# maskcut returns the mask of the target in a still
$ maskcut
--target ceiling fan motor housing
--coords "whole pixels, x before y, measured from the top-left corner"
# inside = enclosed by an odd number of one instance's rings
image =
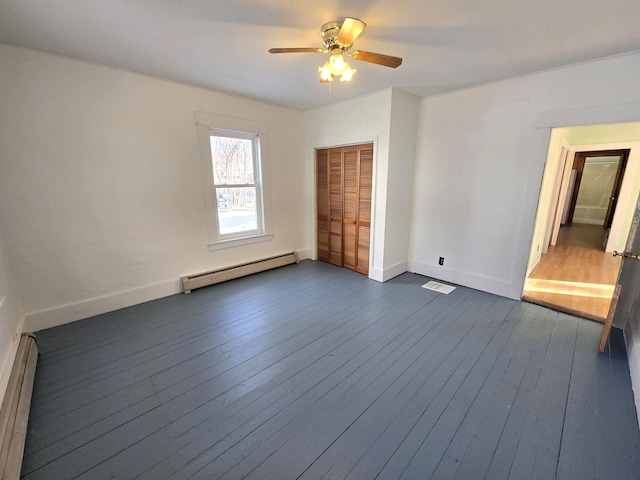
[[[331,58],[326,62],[344,62],[342,56],[346,55],[356,60],[380,65],[388,67],[395,68],[402,64],[402,58],[377,53],[358,50],[351,52],[349,50],[354,42],[364,30],[366,23],[356,18],[346,17],[347,18],[330,21],[324,24],[321,28],[321,33],[324,48],[309,48],[305,47],[287,48],[272,48],[268,51],[273,54],[286,53],[331,53]],[[342,72],[342,67],[337,68]]]
[[[331,50],[335,48],[347,49],[351,45],[344,45],[338,42],[338,36],[341,28],[344,22],[341,20],[336,20],[325,23],[321,28],[321,33],[323,40],[323,44],[327,49]]]

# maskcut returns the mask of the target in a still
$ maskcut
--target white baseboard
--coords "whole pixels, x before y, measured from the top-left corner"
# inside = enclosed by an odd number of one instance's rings
[[[604,219],[594,219],[583,217],[574,217],[571,223],[582,224],[597,225],[602,226],[604,223]]]
[[[295,251],[298,257],[299,261],[300,261],[311,258],[310,253],[311,255],[311,250],[307,248],[303,248],[301,249],[296,249]]]
[[[34,332],[53,327],[138,304],[182,292],[180,280],[176,279],[119,292],[74,303],[58,306],[53,308],[31,313],[25,316],[23,331]]]
[[[403,261],[393,265],[385,268],[383,272],[383,281],[385,282],[403,273],[407,272],[408,268],[408,261]]]
[[[373,268],[370,268],[368,278],[379,282],[382,283],[384,282],[384,273],[383,269],[375,267],[371,267]]]
[[[535,260],[528,268],[526,272],[525,278],[528,278],[529,276],[538,264],[540,263],[542,257],[540,254]]]
[[[505,281],[471,274],[454,270],[443,266],[414,261],[409,262],[409,271],[440,280],[464,286],[509,298],[513,298],[510,294],[511,288],[511,284]]]
[[[373,280],[383,283],[401,274],[406,272],[408,264],[406,261],[403,261],[391,266],[387,267],[383,269],[376,267],[370,269],[368,277]]]
[[[637,331],[637,328],[634,324],[633,319],[628,319],[624,329],[624,336],[627,352],[632,388],[636,409],[637,418],[639,427],[640,427],[640,336],[639,338],[640,332]]]

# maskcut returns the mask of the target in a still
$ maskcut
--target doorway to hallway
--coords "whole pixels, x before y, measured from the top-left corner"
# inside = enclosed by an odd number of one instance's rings
[[[633,221],[636,204],[640,190],[640,121],[624,124],[590,125],[552,128],[532,239],[529,259],[522,294],[522,299],[602,322],[615,311],[611,299],[621,280],[617,278],[622,262],[612,253],[624,251]]]
[[[561,226],[556,245],[550,246],[547,252],[525,281],[523,296],[524,300],[604,323],[608,313],[621,266],[621,257],[615,257],[603,250],[606,230],[601,225],[581,224],[575,223]]]

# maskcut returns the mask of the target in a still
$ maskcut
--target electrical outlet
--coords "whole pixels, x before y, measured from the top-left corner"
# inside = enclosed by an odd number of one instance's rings
[[[438,262],[440,266],[444,265],[444,257],[439,257],[439,262]]]

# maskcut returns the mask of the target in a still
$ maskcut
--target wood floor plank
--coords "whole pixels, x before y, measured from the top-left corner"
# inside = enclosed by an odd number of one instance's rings
[[[597,354],[597,325],[532,305],[461,287],[446,295],[421,288],[429,279],[408,272],[382,284],[357,273],[321,262],[304,262],[121,310],[38,333],[41,355],[35,385],[22,473],[24,479],[138,479],[143,480],[219,478],[291,479],[506,478],[636,478],[640,467],[640,441],[621,332],[614,330],[607,354]]]
[[[478,398],[482,389],[486,388],[488,392],[492,393],[494,389],[491,375],[493,371],[498,378],[507,366],[506,362],[498,362],[502,349],[512,334],[513,324],[501,322],[500,327],[486,344],[485,348],[481,347],[477,349],[479,355],[463,381],[431,429],[414,457],[405,470],[401,478],[413,478],[417,475],[432,476],[441,462],[447,450],[451,448],[455,437],[460,438],[463,445],[466,441],[464,437],[465,431],[462,424],[468,414],[482,397]],[[497,315],[497,319],[503,319],[503,315]]]
[[[309,466],[317,464],[321,468],[317,458],[326,454],[337,441],[343,445],[342,438],[349,443],[350,433],[355,436],[373,422],[381,423],[385,421],[385,415],[390,415],[389,403],[394,399],[398,400],[398,395],[406,389],[417,373],[424,373],[427,364],[435,368],[434,364],[438,359],[439,345],[433,343],[433,338],[436,334],[435,327],[426,330],[423,336],[415,339],[413,345],[406,346],[400,359],[405,361],[392,366],[400,369],[402,373],[397,373],[393,370],[387,371],[366,388],[366,394],[358,397],[359,402],[352,402],[339,411],[332,407],[328,407],[335,413],[330,423],[322,424],[322,435],[317,434],[318,426],[311,421],[289,441],[291,447],[278,451],[252,473],[251,477],[258,478],[262,475],[283,475],[282,467],[284,463],[283,452],[289,450],[295,452],[301,442],[297,441],[296,437],[314,434],[313,448],[308,448],[293,457],[302,465],[297,469],[305,471],[306,476],[313,479],[316,474]],[[438,325],[449,329],[454,324],[449,324],[450,316],[444,318]],[[343,477],[343,474],[333,470],[326,473],[330,477]],[[361,440],[364,445],[372,440]],[[384,383],[387,375],[389,383]],[[356,448],[350,455],[355,455]]]
[[[532,309],[521,303],[517,320],[517,333],[512,337],[514,342],[509,347],[517,342],[515,349],[507,348],[501,353],[508,365],[490,398],[478,405],[476,410],[470,412],[471,419],[480,416],[479,421],[467,445],[463,445],[464,452],[456,452],[454,443],[450,459],[445,457],[444,462],[438,467],[446,470],[442,477],[447,478],[452,471],[460,478],[477,478],[487,472],[505,425],[511,412],[512,407],[525,373],[532,368],[539,368],[532,362],[532,356],[539,340],[547,337],[546,330],[549,336],[554,323],[536,315],[536,309]],[[555,319],[555,314],[549,312]]]
[[[119,401],[114,403],[114,398],[106,398],[105,402],[99,401],[89,405],[85,408],[73,411],[77,431],[71,436],[56,438],[46,434],[47,431],[59,431],[59,425],[64,424],[70,419],[65,416],[55,418],[53,422],[49,422],[42,436],[46,439],[47,447],[42,448],[41,456],[44,460],[56,456],[58,452],[70,448],[89,448],[84,446],[88,439],[98,436],[108,434],[123,425],[129,430],[135,429],[135,433],[129,436],[124,433],[131,441],[141,436],[145,430],[138,424],[147,419],[140,416],[149,410],[151,426],[164,410],[171,409],[170,417],[176,416],[183,410],[199,402],[203,394],[208,396],[211,386],[218,388],[231,388],[238,383],[236,378],[248,378],[266,369],[269,365],[262,360],[270,356],[270,348],[258,349],[241,349],[235,355],[225,356],[222,362],[212,366],[205,374],[188,376],[175,383],[170,383],[163,388],[149,379],[144,383],[145,389],[140,388],[133,392],[137,395],[127,394],[118,397]],[[306,346],[310,339],[304,338],[297,343],[289,341],[290,346],[286,349],[280,344],[280,355],[288,356],[288,352],[295,351],[299,346]],[[160,411],[155,411],[159,400],[163,406]],[[111,414],[104,413],[109,405]],[[179,408],[174,408],[174,404],[179,404]],[[34,450],[39,446],[36,442]],[[323,337],[321,332],[318,337]]]
[[[509,478],[555,478],[557,464],[564,422],[566,404],[578,323],[578,319],[559,313],[549,344],[542,367],[542,371],[533,394],[533,404],[528,413],[527,420],[520,436]]]
[[[583,321],[579,326],[575,353],[563,432],[563,440],[559,458],[557,479],[586,478],[630,478],[638,472],[629,471],[630,465],[626,459],[634,454],[632,447],[636,425],[624,418],[617,415],[621,404],[630,401],[629,393],[619,388],[620,382],[625,382],[628,377],[626,357],[620,332],[616,331],[617,338],[612,341],[612,351],[602,354],[587,347],[600,338],[600,327]],[[606,375],[596,376],[592,373],[599,370],[606,371]]]
[[[77,322],[57,327],[52,341],[47,343],[52,352],[50,358],[54,361],[71,350],[77,351],[122,336],[123,331],[134,332],[145,331],[149,326],[155,327],[174,321],[175,315],[197,311],[205,311],[212,306],[220,307],[243,299],[266,298],[273,292],[273,288],[280,288],[298,284],[298,288],[303,284],[305,289],[312,288],[315,281],[320,281],[304,266],[292,265],[280,269],[264,272],[266,277],[262,280],[251,277],[245,277],[237,280],[236,286],[227,283],[219,284],[216,289],[202,289],[194,291],[194,295],[178,295],[164,298],[104,314],[85,320],[78,327]],[[76,341],[78,334],[83,336],[86,341],[80,344]],[[45,330],[39,333],[45,340],[49,335],[49,331]],[[328,279],[340,277],[334,272]],[[135,317],[135,322],[128,321],[130,317]],[[82,335],[90,331],[91,335]]]
[[[529,358],[529,362],[520,379],[516,373],[515,384],[505,384],[507,399],[512,396],[513,400],[508,407],[508,412],[502,423],[497,444],[491,453],[490,463],[487,470],[486,478],[509,478],[514,459],[530,410],[535,407],[535,400],[533,394],[537,385],[558,314],[553,311],[546,309],[539,311],[534,308],[533,313],[538,321],[542,323],[542,328],[536,337],[532,354]],[[510,387],[514,387],[512,391]]]
[[[381,468],[375,469],[374,465],[382,458],[381,452],[377,451],[372,458],[364,462],[361,461],[371,451],[371,447],[384,437],[383,446],[389,448],[388,438],[383,435],[390,426],[398,421],[398,417],[404,414],[407,405],[414,400],[427,380],[434,375],[446,357],[445,352],[451,350],[451,345],[442,344],[424,350],[418,360],[397,379],[392,388],[387,389],[374,404],[351,424],[345,431],[304,473],[301,478],[320,478],[323,474],[329,478],[345,478],[349,475],[353,475],[357,478],[374,478]],[[449,318],[441,324],[444,328],[455,329],[461,333],[464,326],[456,321],[460,319],[459,311],[453,319],[449,311]],[[356,464],[374,468],[365,472],[357,470],[353,472]],[[508,301],[507,309],[513,308],[513,302]]]
[[[59,363],[76,354],[87,353],[100,359],[100,346],[108,348],[111,356],[120,350],[144,351],[147,345],[154,345],[157,337],[164,342],[172,338],[169,332],[163,332],[164,328],[172,328],[184,335],[191,335],[199,333],[195,329],[200,325],[211,328],[237,324],[253,314],[264,314],[274,307],[291,302],[287,292],[292,290],[302,297],[317,289],[317,280],[307,280],[302,288],[293,281],[285,285],[280,284],[271,286],[271,290],[265,290],[258,294],[251,289],[243,295],[235,294],[228,297],[217,296],[206,302],[196,302],[188,308],[183,308],[175,312],[165,312],[153,310],[153,315],[146,315],[142,318],[134,312],[136,322],[128,321],[124,313],[120,322],[106,321],[81,344],[56,351],[56,355],[49,355],[41,370],[46,371],[47,363],[56,363],[56,371],[63,371],[64,364]],[[242,305],[243,318],[228,317],[228,312],[233,310],[238,303]],[[337,282],[347,284],[354,278],[336,276]],[[73,376],[87,369],[89,365],[83,365],[81,371],[69,369]],[[189,318],[189,329],[184,332],[184,321]],[[181,306],[184,299],[178,295],[174,297]],[[279,288],[279,295],[273,295],[273,288]],[[192,315],[198,316],[198,323],[193,323]],[[329,277],[331,284],[336,283]],[[59,379],[52,378],[57,383]],[[271,283],[272,279],[266,279]]]
[[[251,329],[251,335],[245,333],[245,329],[234,329],[231,333],[216,331],[214,339],[221,337],[224,341],[211,345],[212,337],[204,335],[193,341],[189,348],[183,348],[153,359],[146,359],[131,371],[123,369],[107,378],[113,382],[92,384],[88,389],[85,384],[81,404],[69,401],[68,397],[76,398],[79,385],[67,395],[48,402],[43,407],[36,403],[37,409],[34,418],[39,414],[46,414],[50,420],[55,419],[60,422],[68,421],[66,416],[73,415],[77,422],[83,413],[78,409],[92,401],[98,396],[98,401],[105,403],[105,408],[95,409],[93,405],[90,410],[97,410],[103,416],[108,415],[109,408],[118,408],[114,396],[122,397],[124,402],[132,403],[135,395],[142,399],[163,389],[163,380],[159,375],[167,375],[175,369],[182,369],[182,373],[174,374],[173,378],[179,377],[179,382],[188,376],[198,372],[198,364],[204,364],[208,367],[215,363],[215,358],[227,358],[236,349],[244,350],[242,345],[255,344],[256,340],[267,335],[261,328],[252,324],[245,328]],[[268,335],[270,343],[276,340],[275,330],[287,327],[286,336],[295,336],[295,330],[288,326],[292,321],[286,314],[284,320],[270,319]],[[140,384],[151,384],[152,391],[145,391]],[[198,363],[190,362],[178,355],[186,355],[187,358],[196,359]],[[202,340],[203,352],[198,351],[198,342]],[[300,308],[296,314],[306,314],[304,308]],[[304,328],[319,328],[316,324]],[[65,416],[59,416],[65,412],[71,412]],[[123,384],[122,377],[129,381]],[[110,385],[115,389],[110,393]],[[170,386],[173,383],[165,381]]]
[[[322,415],[323,411],[332,418],[336,415],[335,409],[354,401],[360,400],[359,396],[375,390],[371,385],[372,381],[387,372],[402,355],[404,346],[414,341],[414,332],[401,326],[400,333],[394,330],[392,338],[367,350],[367,354],[361,358],[361,362],[342,380],[320,396],[307,397],[308,401],[292,405],[292,409],[281,412],[276,418],[236,445],[210,466],[211,470],[226,472],[226,476],[231,478],[248,474],[271,456],[273,452],[293,438],[300,428],[307,428],[309,422],[326,417]],[[242,452],[243,463],[238,465],[236,452]],[[401,310],[393,313],[403,318]],[[410,304],[404,304],[402,308],[412,307]],[[317,437],[311,436],[309,442]],[[418,319],[413,320],[414,325]],[[247,455],[248,450],[252,453]]]
[[[520,324],[523,311],[522,304],[518,304],[518,308],[512,310],[503,327],[503,342],[492,342],[490,346],[494,351],[487,350],[486,354],[495,356],[493,364],[483,377],[483,382],[476,395],[463,406],[464,417],[458,424],[457,430],[450,436],[451,440],[433,473],[435,478],[456,478],[459,469],[473,441],[487,426],[482,424],[484,419],[489,417],[500,406],[496,402],[496,396],[501,383],[507,374],[515,355],[521,350],[525,352],[527,348],[525,338],[526,327]],[[467,390],[473,385],[466,384]],[[479,374],[472,371],[471,376]]]
[[[220,368],[225,369],[227,365],[232,369],[219,372],[213,371],[213,377],[208,377],[203,384],[199,378],[190,377],[164,391],[164,401],[160,408],[156,410],[154,401],[161,392],[114,414],[93,425],[91,429],[82,430],[72,437],[53,443],[45,450],[48,455],[41,454],[43,461],[56,456],[59,452],[71,447],[80,449],[84,451],[95,449],[106,452],[99,444],[115,436],[122,436],[132,443],[144,437],[148,428],[152,428],[160,421],[169,421],[179,417],[183,413],[198,407],[211,393],[209,385],[221,390],[219,395],[225,392],[225,388],[232,388],[237,382],[238,377],[247,379],[242,384],[235,395],[240,395],[243,391],[250,390],[257,380],[249,381],[250,372],[257,373],[267,367],[260,359],[268,355],[269,351],[260,351],[260,358],[255,358],[248,365],[236,358],[231,358],[222,363]],[[85,444],[87,440],[99,434],[108,434],[106,438],[100,437],[98,444]],[[243,357],[252,357],[253,351],[242,352]],[[139,412],[143,407],[153,407],[148,410],[149,415],[143,415],[147,411]],[[309,340],[303,340],[301,344],[306,345]],[[370,284],[373,288],[377,288],[377,284]],[[283,350],[280,354],[286,356]],[[38,464],[31,467],[37,468]]]
[[[381,478],[399,478],[405,474],[410,476],[413,469],[418,467],[408,467],[415,461],[421,460],[419,453],[424,443],[475,365],[487,344],[502,324],[504,317],[498,321],[494,318],[481,319],[486,321],[477,323],[475,333],[466,338],[464,344],[452,353],[456,354],[448,360],[448,368],[439,369],[439,373],[445,373],[440,383],[428,389],[424,390],[413,405],[412,414],[415,418],[413,424],[380,473]],[[486,323],[495,321],[494,325]],[[475,310],[482,312],[481,307]],[[471,318],[478,319],[472,314]]]
[[[390,312],[376,311],[385,315],[375,318],[376,323],[387,323],[388,329],[376,330],[383,335],[373,334],[365,329],[342,345],[336,344],[338,348],[331,350],[307,371],[301,371],[300,380],[292,379],[293,384],[280,399],[277,391],[270,392],[243,412],[243,416],[251,421],[241,425],[233,418],[228,427],[236,429],[225,436],[227,423],[217,425],[214,431],[200,433],[202,425],[198,425],[199,437],[185,446],[185,455],[190,459],[202,453],[196,461],[205,465],[219,454],[223,453],[277,415],[285,408],[300,408],[299,404],[325,392],[333,385],[365,362],[372,351],[376,351],[377,345],[386,343],[390,337],[397,334],[392,331],[396,328],[385,321]],[[156,469],[156,471],[167,470],[166,461]],[[148,478],[159,478],[153,470]],[[196,429],[187,433],[186,438],[192,437]],[[273,393],[275,397],[271,399]]]
[[[457,354],[465,349],[465,341],[472,337],[473,324],[459,325],[455,321],[446,324],[456,331],[456,335],[450,335],[437,354],[437,361],[431,361],[427,367],[422,373],[426,376],[417,384],[418,389],[411,388],[405,391],[406,395],[395,407],[395,417],[390,410],[390,417],[383,423],[384,431],[376,438],[372,438],[373,448],[368,450],[367,455],[378,446],[387,449],[388,454],[381,455],[381,451],[377,451],[374,460],[387,459],[406,435],[415,422],[417,417],[413,412],[419,412],[419,407],[427,402],[429,396],[434,395],[445,383],[451,369],[455,367],[456,363],[455,359]],[[352,458],[350,452],[345,458],[332,469],[337,472],[347,460],[354,462],[359,458]],[[372,471],[364,477],[373,476],[379,472],[379,468]],[[374,464],[366,462],[368,466]]]
[[[281,405],[288,405],[293,397],[302,395],[319,382],[343,362],[347,354],[353,354],[354,350],[352,340],[363,335],[364,328],[351,328],[351,334],[336,337],[331,343],[332,348],[322,348],[305,351],[305,359],[314,360],[303,369],[298,361],[289,369],[294,372],[291,378],[281,374],[273,378],[279,382],[270,381],[221,410],[219,415],[211,416],[211,405],[206,409],[198,409],[178,423],[168,426],[177,437],[179,450],[167,458],[151,458],[148,466],[151,470],[144,473],[143,478],[162,478],[163,473],[175,471],[176,465],[180,466],[196,457],[201,461],[206,457],[203,453],[211,454],[215,450],[211,447],[225,448],[216,441],[230,438],[223,435],[246,429],[250,431],[261,418],[269,419]],[[238,416],[251,421],[247,424],[238,423]],[[135,447],[146,448],[142,442]],[[261,396],[253,395],[260,392]],[[115,463],[120,460],[114,458]]]

